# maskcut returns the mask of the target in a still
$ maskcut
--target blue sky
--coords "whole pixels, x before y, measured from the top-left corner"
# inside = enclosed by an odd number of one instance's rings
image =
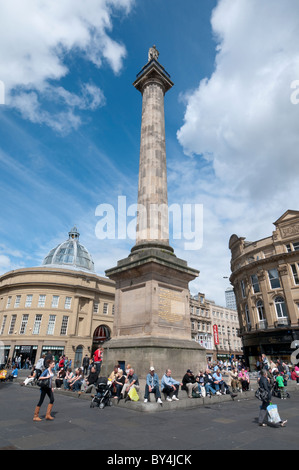
[[[137,202],[139,152],[142,97],[132,85],[136,75],[147,61],[148,48],[155,44],[160,53],[159,60],[169,73],[175,85],[165,96],[166,141],[169,203],[203,204],[203,242],[201,250],[185,250],[183,240],[170,240],[176,254],[201,272],[199,278],[189,285],[193,294],[200,291],[220,304],[224,304],[224,290],[230,284],[222,277],[230,275],[229,236],[234,233],[252,241],[271,235],[274,221],[288,209],[298,210],[298,122],[299,106],[291,102],[291,83],[299,79],[298,31],[299,5],[295,0],[278,1],[238,0],[91,0],[29,1],[15,0],[0,6],[0,79],[5,88],[5,104],[0,104],[0,198],[0,273],[26,266],[39,266],[50,249],[67,238],[68,231],[76,224],[80,233],[80,241],[91,251],[98,274],[102,274],[120,259],[126,257],[134,244],[132,240],[98,240],[95,231],[97,222],[96,207],[105,203],[117,207],[118,196],[126,196],[128,205]]]

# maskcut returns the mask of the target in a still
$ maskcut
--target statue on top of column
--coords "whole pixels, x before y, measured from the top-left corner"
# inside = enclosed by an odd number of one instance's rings
[[[152,60],[153,59],[158,60],[159,54],[158,50],[157,50],[155,45],[152,45],[154,46],[150,48],[148,54],[148,62]]]

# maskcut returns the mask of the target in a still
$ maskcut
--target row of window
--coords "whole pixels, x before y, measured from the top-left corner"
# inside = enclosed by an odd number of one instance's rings
[[[40,332],[43,314],[36,314],[33,328],[31,333],[34,335],[38,335]],[[47,330],[46,335],[53,335],[55,327],[56,319],[56,315],[50,314],[48,321]],[[20,335],[24,335],[26,332],[29,316],[28,314],[23,314],[19,332]],[[61,325],[60,330],[60,335],[66,335],[67,331],[69,316],[63,316]],[[15,333],[15,328],[17,316],[15,313],[11,317],[10,324],[8,330],[8,334],[11,335]],[[3,318],[0,333],[0,335],[3,335],[7,319],[7,315],[4,315]]]
[[[277,268],[276,270],[275,268],[268,270],[268,277],[271,290],[272,289],[276,289],[281,287],[281,284]],[[291,268],[294,282],[295,285],[299,285],[299,263],[290,264]],[[251,286],[254,293],[261,293],[258,277],[255,273],[254,275],[251,275]],[[246,298],[245,282],[241,279],[240,285],[243,298]]]
[[[109,310],[109,304],[104,302],[103,305],[103,313],[104,315],[108,315],[110,313]],[[94,306],[93,311],[94,314],[99,314],[99,302],[94,302]],[[113,303],[112,305],[112,309],[111,314],[114,315],[115,309],[115,307]]]
[[[237,315],[230,314],[230,315],[227,313],[224,314],[223,312],[215,311],[212,312],[212,313],[214,317],[220,318],[223,319],[229,320],[229,315],[231,321],[238,321]]]
[[[236,341],[235,341],[231,343],[227,340],[223,340],[223,343],[221,340],[218,346],[218,349],[223,350],[227,350],[231,349],[237,351],[237,350],[241,350],[241,343]]]
[[[288,317],[287,309],[285,301],[283,297],[279,296],[277,296],[274,300],[276,313],[277,317],[278,320],[283,319],[287,319]],[[262,300],[259,299],[256,304],[257,314],[258,312],[258,318],[260,322],[266,320],[264,312],[264,306]],[[246,321],[249,326],[252,323],[250,322],[249,309],[247,303],[245,306],[245,311]],[[297,303],[298,307],[299,309],[299,303],[298,305]]]
[[[265,248],[263,252],[262,252],[258,255],[253,256],[249,256],[247,259],[247,263],[251,263],[255,261],[257,261],[264,258],[267,258],[275,254],[275,250],[273,246],[272,246]],[[287,253],[288,252],[299,251],[299,243],[298,241],[296,242],[292,242],[288,244],[285,245],[285,249]]]
[[[58,308],[61,303],[60,296],[56,295],[52,295],[51,308]],[[46,295],[39,295],[37,306],[39,308],[44,308],[46,303]],[[27,294],[25,302],[25,308],[29,308],[32,306],[33,294]],[[71,309],[72,297],[64,297],[64,309]],[[19,308],[21,301],[21,295],[16,295],[14,304],[14,308]],[[103,303],[103,314],[108,316],[109,312],[109,303]],[[94,306],[93,311],[94,315],[99,313],[99,302],[94,302]],[[9,296],[7,300],[6,309],[11,308],[12,304],[12,296]],[[112,305],[112,310],[111,312],[114,316],[114,305]]]
[[[238,329],[233,327],[231,329],[229,325],[228,327],[227,325],[226,330],[225,332],[225,326],[223,325],[218,325],[218,332],[219,336],[221,335],[225,335],[230,336],[232,333],[232,336],[237,336],[238,332]]]
[[[293,242],[289,244],[286,244],[286,248],[287,252],[295,251],[299,251],[299,242]]]
[[[197,325],[197,329],[203,331],[210,331],[210,324],[206,323],[202,323],[202,324],[199,322],[191,321],[191,329],[194,330],[195,330],[195,326]]]
[[[193,314],[198,315],[209,317],[209,311],[207,310],[201,309],[198,307],[196,307],[190,306],[190,314],[193,315]]]
[[[39,295],[39,297],[37,305],[38,308],[43,308],[45,307],[46,299],[46,295]],[[52,296],[51,308],[58,308],[59,304],[60,296],[56,295]],[[33,295],[29,293],[26,297],[25,304],[25,308],[30,308],[32,305]],[[64,309],[70,309],[71,305],[72,297],[65,297],[64,305]],[[14,308],[18,308],[20,307],[21,299],[21,295],[16,295],[15,301],[14,304]],[[6,309],[11,308],[12,300],[12,296],[9,296],[7,300]]]

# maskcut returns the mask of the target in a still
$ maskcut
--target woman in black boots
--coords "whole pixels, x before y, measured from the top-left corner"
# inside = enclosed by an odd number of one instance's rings
[[[53,370],[55,366],[55,361],[51,360],[48,360],[47,363],[48,368],[43,372],[39,378],[40,381],[45,381],[45,384],[39,389],[41,390],[40,399],[35,409],[33,421],[41,421],[41,418],[39,418],[39,412],[42,404],[47,394],[50,400],[49,404],[47,408],[46,417],[47,420],[51,420],[55,419],[51,416],[51,412],[53,405],[54,401],[54,397],[52,385],[52,379],[54,376]]]

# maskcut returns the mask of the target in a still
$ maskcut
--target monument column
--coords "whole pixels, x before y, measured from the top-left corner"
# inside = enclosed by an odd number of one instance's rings
[[[118,262],[116,267],[107,270],[106,275],[115,282],[116,286],[114,323],[112,339],[104,345],[106,362],[103,370],[107,373],[119,362],[130,363],[140,377],[145,376],[150,366],[154,366],[156,371],[162,376],[167,368],[172,368],[174,375],[181,379],[187,369],[199,370],[206,366],[205,350],[197,343],[191,340],[191,329],[189,305],[189,282],[196,278],[200,272],[187,266],[187,262],[176,257],[169,243],[167,187],[164,110],[164,95],[173,85],[169,75],[157,59],[159,54],[154,45],[149,51],[148,61],[137,76],[133,86],[142,93],[142,112],[138,197],[138,211],[136,233],[136,243],[128,257]]]
[[[169,246],[167,182],[164,108],[164,95],[173,85],[169,75],[158,61],[158,52],[154,45],[149,51],[148,62],[137,76],[133,86],[142,93],[142,114],[140,148],[138,196],[138,211],[136,233],[136,244],[132,251],[145,245],[160,246],[173,251]]]

